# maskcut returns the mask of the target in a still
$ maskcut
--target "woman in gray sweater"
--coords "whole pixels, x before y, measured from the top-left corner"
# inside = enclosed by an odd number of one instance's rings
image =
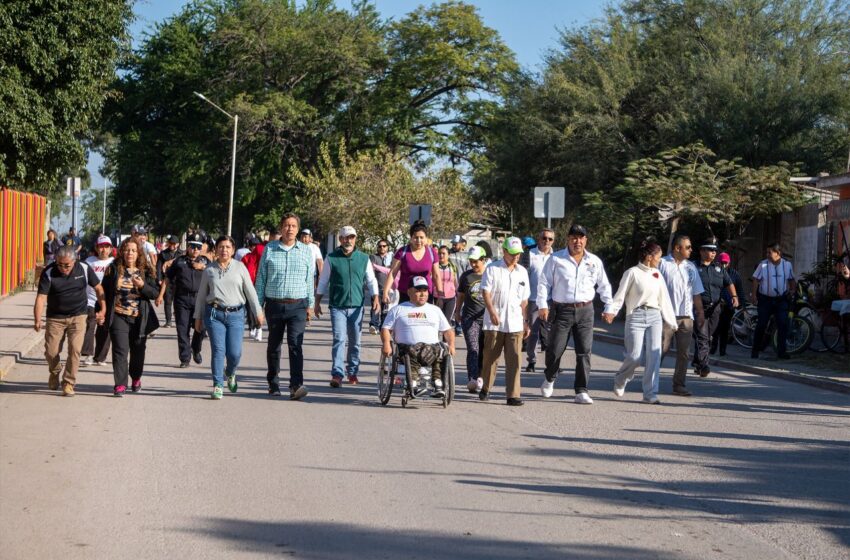
[[[224,374],[231,392],[237,392],[236,369],[241,358],[242,343],[246,314],[245,306],[249,305],[261,326],[263,322],[263,315],[259,305],[257,295],[247,269],[242,263],[234,259],[235,243],[231,236],[222,236],[217,239],[215,246],[216,259],[204,272],[196,299],[195,310],[195,330],[200,331],[202,322],[209,335],[212,351],[211,366],[214,385],[212,399],[221,399],[223,395]]]

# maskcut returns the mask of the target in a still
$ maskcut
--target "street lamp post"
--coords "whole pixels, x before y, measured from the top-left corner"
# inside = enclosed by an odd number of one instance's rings
[[[198,92],[192,92],[199,98],[208,103],[233,120],[234,126],[233,132],[232,155],[231,175],[229,201],[227,228],[227,235],[230,236],[232,229],[233,201],[234,195],[235,176],[236,154],[237,133],[238,125],[238,115],[232,115],[207,98],[202,94]]]
[[[107,185],[105,180],[102,193],[103,191],[103,205],[102,224],[102,228],[101,233],[106,236],[106,207]]]

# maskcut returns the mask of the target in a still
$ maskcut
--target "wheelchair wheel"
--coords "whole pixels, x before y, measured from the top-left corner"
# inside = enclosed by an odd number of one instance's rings
[[[390,399],[394,383],[394,377],[393,356],[387,357],[382,355],[379,363],[378,378],[378,392],[379,400],[382,405],[387,405]]]
[[[444,375],[443,376],[446,382],[446,388],[445,386],[446,396],[444,399],[444,406],[448,406],[454,398],[455,388],[455,373],[453,359],[451,355],[447,355],[447,362]]]

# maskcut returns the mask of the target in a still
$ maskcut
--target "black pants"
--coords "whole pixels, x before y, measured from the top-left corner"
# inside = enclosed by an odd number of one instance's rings
[[[112,362],[115,386],[122,385],[126,386],[128,382],[128,376],[134,380],[140,379],[143,373],[147,338],[140,335],[141,321],[139,317],[130,317],[115,313],[110,328],[110,332],[112,344]]]
[[[545,359],[546,363],[545,374],[547,380],[551,382],[556,379],[560,365],[561,359],[571,336],[574,340],[577,364],[576,369],[574,388],[576,393],[587,392],[587,388],[591,369],[591,357],[594,321],[594,309],[593,305],[578,308],[570,307],[562,303],[553,302],[550,307],[548,320],[550,324],[549,337]]]
[[[786,353],[788,320],[788,313],[789,303],[785,296],[771,297],[759,294],[757,303],[758,309],[758,318],[753,341],[754,339],[751,355],[756,358],[760,351],[764,349],[768,342],[764,339],[768,321],[772,315],[775,319],[775,324],[777,329],[778,341],[777,355],[784,356]]]
[[[307,300],[303,299],[295,303],[287,304],[268,301],[265,305],[265,315],[269,330],[267,353],[267,380],[269,384],[280,384],[279,380],[281,349],[284,334],[286,334],[290,372],[289,388],[296,388],[303,385],[303,337],[306,326]]]
[[[164,297],[165,315],[167,325],[172,323],[172,310],[176,311],[174,288],[172,284],[168,283]]]
[[[83,344],[81,350],[81,355],[86,356],[93,356],[95,352],[95,333],[97,329],[96,315],[96,311],[94,307],[87,307],[86,331],[85,331]]]
[[[380,329],[387,314],[388,310],[388,304],[383,302],[382,297],[380,300],[380,313],[376,314],[370,307],[370,327],[375,327],[376,329]]]
[[[95,361],[101,363],[106,362],[110,349],[110,337],[109,326],[105,323],[102,325],[98,325],[95,334]]]
[[[696,322],[693,336],[695,340],[695,350],[692,364],[697,372],[701,369],[708,367],[708,359],[711,342],[711,337],[719,324],[720,316],[720,305],[703,302],[705,320],[697,326]]]
[[[193,294],[177,296],[174,301],[174,308],[176,321],[176,325],[179,359],[181,363],[189,363],[193,352],[201,353],[202,348],[202,344],[204,337],[204,331],[198,331],[194,330],[194,321],[193,317],[195,309],[195,298]]]
[[[715,353],[719,348],[720,355],[725,355],[729,337],[729,331],[735,310],[733,307],[723,302],[720,306],[720,314],[718,324],[712,336],[710,353]]]

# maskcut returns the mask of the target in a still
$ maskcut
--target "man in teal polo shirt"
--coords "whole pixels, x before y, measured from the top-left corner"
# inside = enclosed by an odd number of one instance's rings
[[[328,293],[328,303],[330,311],[333,336],[332,354],[333,358],[331,387],[336,388],[340,387],[346,372],[350,384],[357,385],[360,360],[361,325],[363,316],[364,288],[368,288],[372,301],[372,312],[377,314],[380,310],[377,281],[368,255],[355,248],[357,234],[352,226],[344,226],[339,233],[339,247],[327,255],[319,280],[315,301],[315,314],[318,318],[322,313],[320,304],[324,295]],[[347,340],[348,345],[347,356],[347,368],[344,368],[344,348]]]

